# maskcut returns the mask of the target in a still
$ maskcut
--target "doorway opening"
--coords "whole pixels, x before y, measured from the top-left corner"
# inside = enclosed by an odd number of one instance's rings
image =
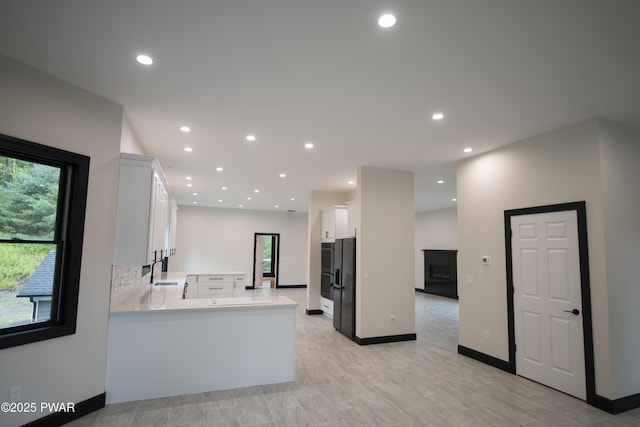
[[[510,371],[584,399],[591,405],[595,404],[595,375],[591,307],[585,202],[561,204],[504,211],[507,276],[507,295]],[[582,375],[582,385],[573,393],[565,380],[570,379],[577,374]],[[569,387],[566,392],[562,387]]]
[[[254,289],[265,288],[278,288],[280,233],[254,233],[254,258],[253,279],[252,283]]]

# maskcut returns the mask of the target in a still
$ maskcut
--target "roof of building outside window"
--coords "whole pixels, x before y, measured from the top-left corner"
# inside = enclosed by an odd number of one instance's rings
[[[56,251],[51,249],[34,273],[24,285],[20,292],[15,296],[20,297],[52,296],[53,281],[55,270]]]

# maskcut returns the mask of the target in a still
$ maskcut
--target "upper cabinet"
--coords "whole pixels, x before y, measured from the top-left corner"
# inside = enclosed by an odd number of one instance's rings
[[[166,181],[159,163],[154,157],[122,153],[120,157],[120,167],[114,264],[121,265],[146,265],[163,256],[167,256],[175,239],[175,230],[171,237],[171,229],[175,221],[174,202],[169,200]]]
[[[348,237],[348,210],[346,205],[335,205],[322,210],[321,221],[321,236],[322,242],[333,242],[337,238],[341,238]]]
[[[348,237],[357,237],[357,230],[359,227],[358,223],[360,214],[359,204],[354,200],[347,202],[348,212]]]

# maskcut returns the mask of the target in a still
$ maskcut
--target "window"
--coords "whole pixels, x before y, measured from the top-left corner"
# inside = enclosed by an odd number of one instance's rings
[[[6,136],[0,134],[0,349],[75,333],[89,167],[89,157]]]

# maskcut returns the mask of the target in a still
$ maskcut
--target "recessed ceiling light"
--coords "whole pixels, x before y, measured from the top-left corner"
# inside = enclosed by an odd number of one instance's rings
[[[241,204],[239,204],[238,207],[241,208],[244,206]]]
[[[218,202],[223,202],[223,200],[221,199],[219,199]]]
[[[438,184],[442,184],[445,182],[442,180],[438,180],[437,182]]]
[[[223,171],[223,168],[221,167],[218,167],[217,166],[216,171],[220,172]]]
[[[153,64],[153,60],[150,56],[142,54],[141,54],[137,56],[136,59],[139,63],[145,65],[149,65]]]
[[[195,192],[194,191],[193,196],[197,196],[198,194],[199,193]]]
[[[256,137],[255,136],[250,134],[251,135],[247,135],[246,138],[247,141],[255,141],[256,139]]]
[[[284,173],[280,173],[279,176],[281,178],[285,178],[286,176],[286,174]]]
[[[454,202],[455,202],[458,200],[455,198],[450,199]]]
[[[258,193],[261,191],[259,189],[255,189],[254,192],[254,193]]]
[[[252,198],[251,197],[247,197],[247,200],[252,200]]]
[[[187,183],[187,187],[192,187],[193,185],[189,183],[188,185]]]
[[[225,191],[228,189],[226,188],[228,187],[224,186],[220,188]]]
[[[437,112],[439,113],[435,113],[432,115],[432,119],[438,121],[438,120],[442,120],[444,117],[443,113]]]
[[[473,151],[472,148],[467,147],[466,149],[465,147],[463,151],[466,153],[469,153]]]
[[[304,147],[308,149],[312,149],[314,146],[314,144],[310,142],[306,143],[305,143]]]
[[[289,200],[294,201],[295,201],[295,197],[294,199],[293,197]]]
[[[195,204],[199,203],[196,201],[191,202],[194,204]]]
[[[194,150],[190,147],[185,147],[184,150],[186,152],[191,152]]]
[[[183,132],[187,133],[191,131],[190,127],[188,126],[182,126],[181,125],[180,130]]]
[[[275,208],[279,208],[279,205],[274,205]]]
[[[383,28],[389,28],[395,25],[396,21],[396,17],[392,14],[384,14],[379,17],[378,21],[378,25]]]
[[[355,183],[353,182],[355,181],[352,180],[348,181],[349,186],[350,185],[353,185]]]
[[[187,176],[186,179],[187,180],[192,180],[192,177],[191,176]]]

